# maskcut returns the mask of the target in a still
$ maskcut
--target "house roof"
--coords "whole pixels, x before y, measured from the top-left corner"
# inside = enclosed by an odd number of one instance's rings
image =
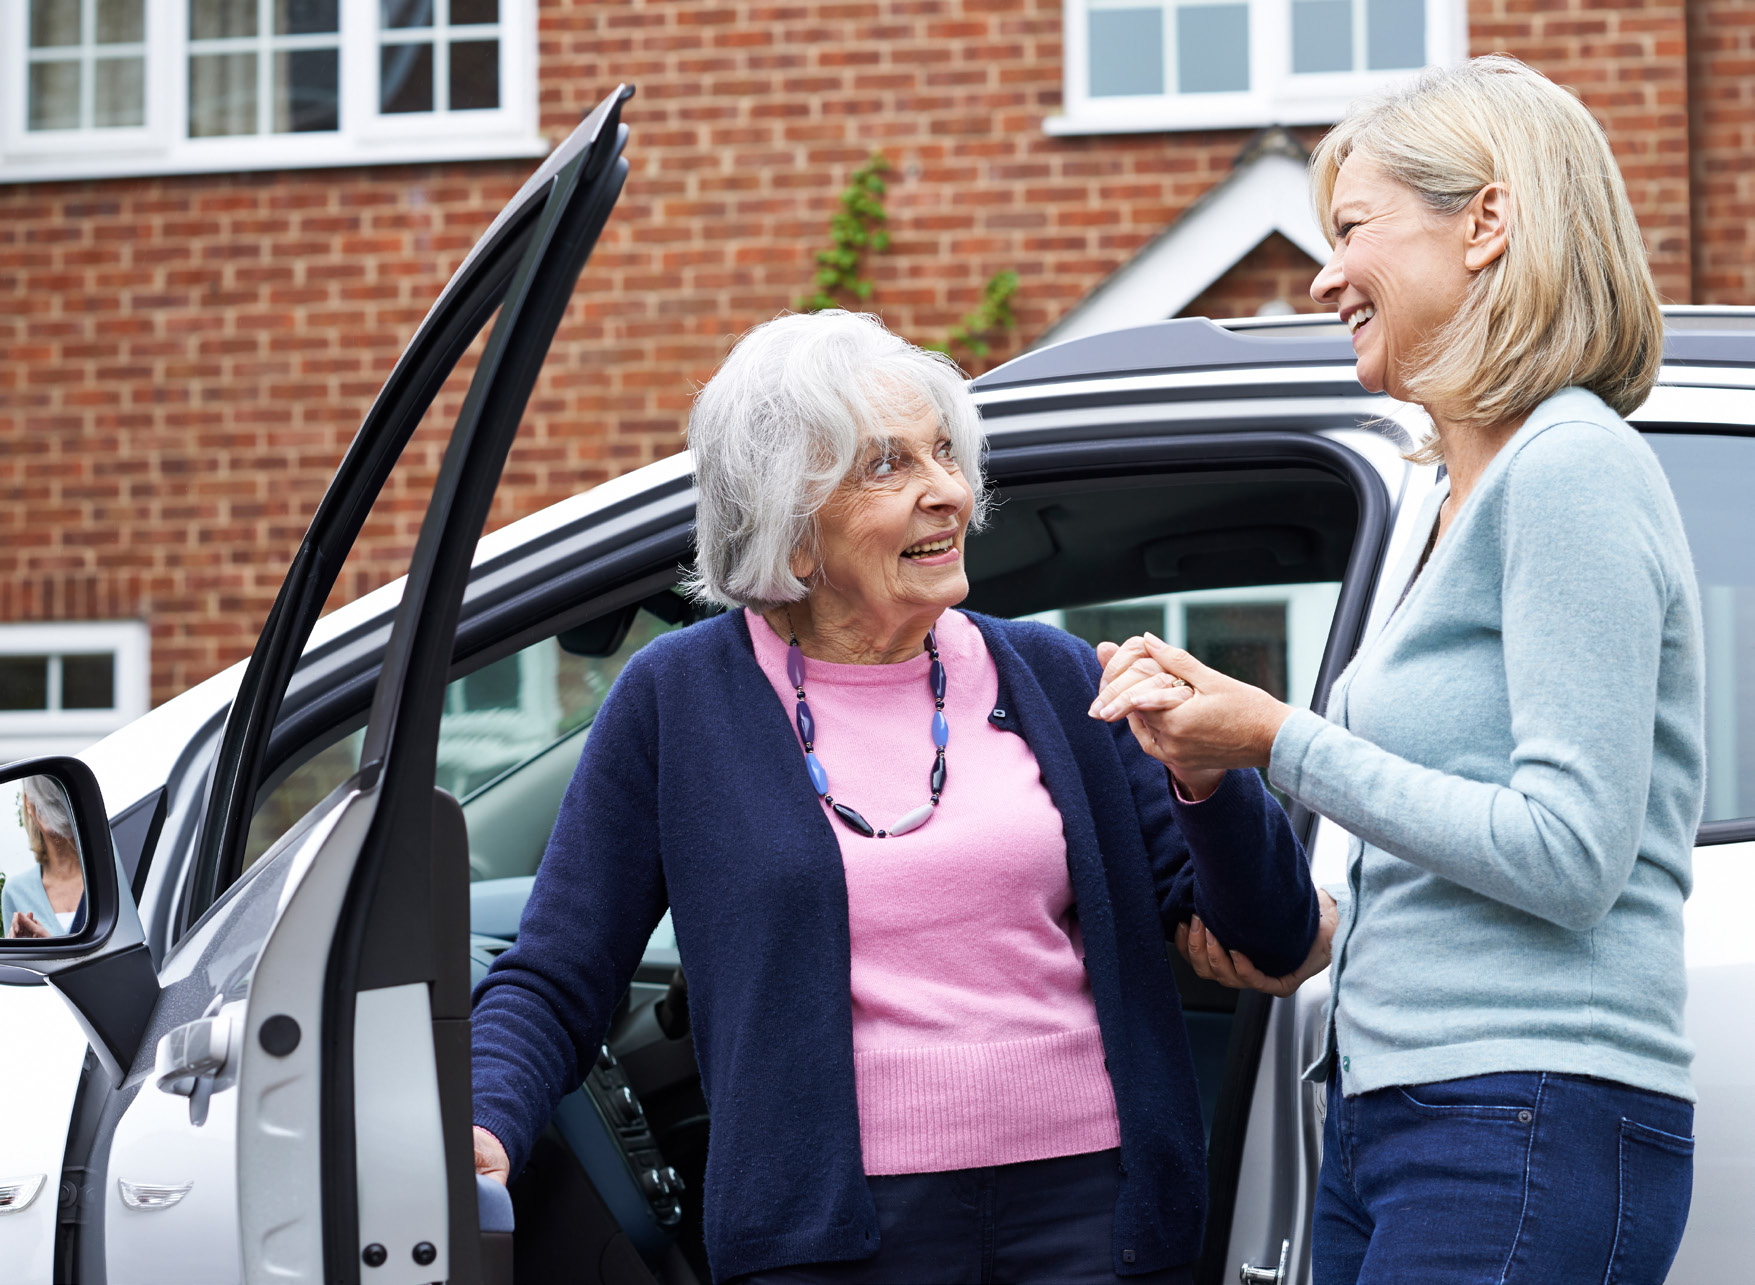
[[[1311,202],[1305,149],[1280,126],[1258,132],[1240,152],[1230,174],[1208,191],[1126,263],[1110,275],[1038,340],[1038,346],[1173,317],[1272,233],[1278,232],[1319,263],[1327,259],[1330,248],[1316,221]]]

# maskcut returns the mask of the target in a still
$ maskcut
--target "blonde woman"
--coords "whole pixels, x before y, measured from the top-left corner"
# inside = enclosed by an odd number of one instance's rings
[[[73,822],[62,789],[51,777],[33,776],[20,780],[20,818],[37,865],[6,881],[0,896],[0,920],[5,926],[5,935],[12,937],[48,937],[74,932],[83,926],[84,881]]]
[[[1325,1047],[1311,1074],[1329,1085],[1313,1251],[1316,1283],[1662,1282],[1684,1231],[1692,1179],[1691,1048],[1683,1033],[1682,909],[1703,796],[1703,657],[1696,585],[1678,511],[1655,456],[1623,419],[1648,396],[1660,362],[1662,323],[1639,232],[1604,135],[1576,99],[1521,63],[1496,56],[1426,74],[1394,97],[1352,111],[1312,158],[1316,201],[1334,250],[1311,290],[1352,327],[1361,384],[1427,409],[1449,480],[1422,519],[1430,534],[1400,576],[1406,595],[1332,689],[1325,718],[1290,708],[1148,637],[1110,654],[1094,715],[1129,720],[1146,750],[1181,772],[1250,766],[1354,835],[1338,927],[1291,976],[1269,978],[1196,921],[1181,943],[1202,975],[1284,994],[1333,960]]]

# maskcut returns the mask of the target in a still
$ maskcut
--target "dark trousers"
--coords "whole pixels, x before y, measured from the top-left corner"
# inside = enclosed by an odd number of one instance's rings
[[[1192,1285],[1188,1268],[1124,1277],[1115,1276],[1112,1229],[1120,1178],[1118,1150],[1000,1166],[933,1173],[868,1178],[878,1214],[881,1241],[877,1253],[865,1259],[788,1267],[737,1278],[737,1285],[991,1285],[1013,1282],[1052,1282],[1056,1285],[1115,1285],[1119,1281],[1149,1285]]]
[[[1501,1073],[1342,1097],[1338,1072],[1330,1085],[1313,1234],[1313,1279],[1321,1285],[1662,1285],[1680,1242],[1691,1197],[1693,1108],[1679,1099],[1590,1078],[1546,1073]]]

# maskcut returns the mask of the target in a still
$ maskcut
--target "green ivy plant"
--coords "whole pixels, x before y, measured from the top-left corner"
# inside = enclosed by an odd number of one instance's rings
[[[884,196],[888,186],[883,176],[891,167],[882,152],[873,152],[864,166],[852,173],[830,220],[828,247],[815,253],[814,293],[798,298],[795,306],[805,313],[840,306],[847,295],[860,302],[870,299],[874,282],[861,274],[865,253],[885,253],[890,247]],[[993,338],[1016,328],[1011,302],[1019,284],[1019,274],[1009,269],[995,274],[984,286],[981,303],[963,317],[941,342],[922,345],[930,350],[952,355],[952,347],[959,347],[978,360],[990,354]]]
[[[859,275],[865,250],[877,253],[887,252],[891,241],[884,225],[888,217],[882,200],[887,186],[882,176],[890,167],[882,153],[874,152],[863,167],[855,171],[839,198],[838,207],[830,221],[830,246],[816,252],[815,293],[798,299],[798,310],[810,312],[839,306],[838,294],[850,294],[862,302],[870,296],[874,283]]]
[[[1019,284],[1019,274],[1009,269],[995,274],[984,286],[982,302],[964,316],[957,326],[953,327],[942,343],[924,345],[930,349],[950,355],[953,344],[962,347],[976,359],[984,359],[991,350],[991,338],[1000,333],[1009,333],[1016,325],[1010,301]]]

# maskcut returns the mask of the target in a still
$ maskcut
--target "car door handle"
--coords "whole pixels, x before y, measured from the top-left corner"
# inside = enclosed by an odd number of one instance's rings
[[[1239,1270],[1239,1280],[1242,1285],[1286,1285],[1289,1264],[1290,1246],[1289,1240],[1283,1240],[1277,1267],[1272,1269],[1260,1267],[1247,1263],[1241,1264]]]
[[[227,1071],[236,1043],[236,1020],[232,1016],[205,1016],[174,1028],[162,1037],[156,1049],[154,1077],[161,1091],[190,1098],[190,1118],[193,1125],[199,1126],[205,1123],[208,1101],[216,1080]]]

